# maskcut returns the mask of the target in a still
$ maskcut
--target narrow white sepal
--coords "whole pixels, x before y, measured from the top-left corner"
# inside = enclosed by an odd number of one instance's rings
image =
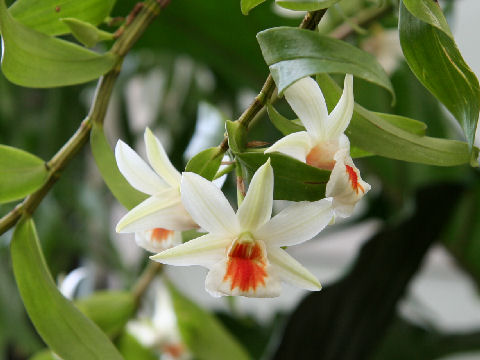
[[[195,222],[201,227],[211,233],[220,234],[238,234],[240,229],[238,219],[230,204],[221,191],[214,184],[197,174],[188,172],[182,173],[181,188],[181,196],[183,204]]]
[[[266,149],[264,153],[280,152],[281,153],[287,155],[305,163],[306,161],[306,157],[310,150],[311,150],[312,144],[310,137],[306,131],[302,131],[290,134],[282,138]]]
[[[154,170],[172,187],[177,187],[180,185],[181,175],[175,168],[171,163],[162,145],[149,128],[146,128],[144,138],[146,146],[147,156],[150,163]]]
[[[353,76],[350,74],[346,74],[344,82],[344,87],[342,95],[336,106],[330,114],[328,118],[326,129],[326,138],[330,139],[334,139],[339,137],[347,128],[350,122],[353,112],[354,105],[353,82]]]
[[[246,195],[237,212],[240,223],[241,229],[248,229],[252,231],[265,223],[271,218],[273,199],[273,183],[274,179],[272,167],[270,163],[270,158],[269,160],[257,170],[252,178]]]
[[[183,266],[198,265],[210,268],[220,261],[225,257],[228,246],[235,239],[226,237],[221,235],[208,234],[194,239],[182,244],[161,252],[158,254],[150,257],[151,259],[164,264]]]
[[[326,128],[326,123],[328,120],[328,112],[324,97],[317,83],[311,77],[306,77],[297,81],[287,88],[284,93],[287,101],[293,110],[297,115],[309,134],[317,141],[323,140]]]
[[[117,143],[115,150],[115,155],[118,167],[122,174],[133,187],[142,192],[151,195],[156,194],[168,188],[168,186],[147,164],[135,151],[122,141],[120,139]]]
[[[282,280],[301,288],[313,291],[321,290],[321,285],[315,276],[285,251],[280,248],[272,248],[268,247],[268,257],[271,263],[278,275]]]
[[[332,219],[333,215],[332,203],[331,199],[324,199],[314,202],[299,202],[289,206],[283,210],[252,234],[256,239],[264,241],[269,248],[276,246],[289,246],[301,243],[310,239],[316,235],[326,227]]]

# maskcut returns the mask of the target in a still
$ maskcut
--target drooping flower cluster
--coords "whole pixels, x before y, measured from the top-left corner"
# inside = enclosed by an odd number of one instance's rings
[[[316,277],[288,254],[282,247],[299,244],[312,238],[331,222],[334,216],[346,217],[351,215],[355,205],[371,187],[362,179],[350,156],[350,143],[344,132],[348,125],[353,111],[353,77],[347,74],[342,96],[334,110],[329,114],[321,91],[316,82],[309,77],[301,79],[289,87],[285,92],[286,99],[301,120],[307,130],[288,135],[267,149],[265,153],[280,152],[313,166],[332,171],[326,187],[326,199],[312,202],[305,201],[295,203],[272,217],[274,178],[273,170],[269,160],[258,169],[252,178],[244,200],[235,212],[221,190],[211,182],[194,173],[188,172],[181,174],[173,167],[160,143],[148,128],[145,133],[145,141],[150,167],[129,147],[120,140],[116,148],[116,156],[119,169],[132,186],[151,196],[120,219],[117,228],[118,232],[135,232],[137,244],[152,252],[160,252],[150,258],[161,263],[181,266],[200,265],[209,269],[205,284],[207,289],[213,296],[234,295],[253,297],[274,297],[280,294],[282,281],[291,283],[304,289],[319,290],[321,286]],[[208,233],[182,244],[180,231],[200,228]]]

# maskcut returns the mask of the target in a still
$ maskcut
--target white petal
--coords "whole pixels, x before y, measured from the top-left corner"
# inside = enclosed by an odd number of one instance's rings
[[[234,239],[220,235],[208,234],[203,236],[199,237],[150,257],[151,259],[165,264],[183,266],[198,265],[210,268],[223,259],[226,255],[226,251]]]
[[[277,246],[289,246],[301,243],[310,239],[326,227],[330,222],[333,215],[332,204],[330,199],[324,199],[314,202],[298,202],[286,208],[253,233],[255,239],[264,241],[268,247]]]
[[[326,187],[326,196],[333,198],[333,207],[336,215],[343,217],[347,217],[351,215],[357,202],[371,189],[370,185],[361,179],[360,172],[353,162],[347,150],[343,149],[337,152],[335,156],[336,163]]]
[[[116,231],[124,233],[150,230],[156,228],[165,228],[171,230],[189,230],[197,227],[195,223],[186,211],[181,202],[178,190],[174,189],[170,189],[147,199],[128,212],[117,224]]]
[[[183,204],[194,220],[197,224],[210,233],[238,235],[240,229],[237,217],[228,201],[222,192],[214,184],[195,173],[186,172],[182,174],[181,187],[181,196]]]
[[[266,255],[265,245],[261,242],[256,243],[261,249],[262,255],[262,259],[249,260],[247,259],[238,259],[226,257],[212,267],[207,276],[205,283],[206,290],[213,296],[217,297],[226,295],[231,296],[239,296],[263,298],[268,297],[276,297],[280,295],[281,289],[281,284],[278,277],[270,264]],[[237,264],[231,262],[240,261],[244,263]]]
[[[136,232],[135,234],[135,238],[137,245],[153,253],[157,253],[182,243],[182,236],[180,231],[176,231],[160,228],[156,228],[151,230]]]
[[[266,148],[265,153],[279,152],[292,157],[302,162],[306,163],[306,157],[310,150],[311,150],[312,144],[310,137],[306,131],[302,131],[290,134],[280,139],[267,149]]]
[[[118,167],[122,174],[133,187],[142,192],[151,195],[156,194],[168,188],[168,186],[147,164],[137,153],[121,140],[118,140],[115,150],[115,155]]]
[[[296,113],[310,135],[317,140],[321,140],[324,139],[326,127],[326,123],[328,120],[328,113],[324,97],[317,83],[311,77],[306,77],[297,81],[286,89],[284,93],[287,101],[295,113]]]
[[[273,198],[273,170],[270,164],[270,158],[269,160],[257,170],[252,178],[245,198],[238,210],[237,214],[242,230],[253,231],[266,222],[271,218]]]
[[[353,84],[353,75],[347,74],[344,81],[344,87],[342,95],[339,101],[332,112],[330,114],[328,119],[326,132],[329,139],[337,139],[340,135],[344,133],[350,122],[353,112],[354,105]]]
[[[282,280],[304,289],[315,291],[321,290],[321,285],[315,276],[296,260],[287,253],[287,252],[280,248],[272,248],[268,247],[268,257],[271,263],[278,275]]]
[[[172,187],[176,187],[180,186],[181,175],[175,168],[170,161],[161,143],[154,135],[149,128],[146,128],[144,136],[146,146],[147,156],[150,163],[154,170]]]

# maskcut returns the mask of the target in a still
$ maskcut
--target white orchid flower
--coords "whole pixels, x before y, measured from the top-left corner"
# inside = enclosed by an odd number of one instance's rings
[[[180,231],[169,230],[164,228],[153,228],[155,229],[144,231],[139,231],[135,233],[135,240],[138,246],[142,247],[148,251],[153,253],[157,253],[164,250],[180,244],[182,243],[182,235]]]
[[[316,81],[309,77],[302,78],[287,88],[284,93],[287,101],[299,118],[306,130],[287,135],[268,148],[264,153],[280,152],[312,166],[331,171],[335,165],[334,156],[339,149],[350,149],[349,141],[344,132],[348,126],[352,116],[354,103],[353,90],[353,75],[346,74],[342,96],[333,111],[329,114],[324,97]]]
[[[181,189],[183,203],[192,217],[208,234],[172,248],[151,257],[155,261],[167,264],[184,266],[189,265],[200,265],[209,269],[205,284],[207,289],[213,296],[236,295],[251,297],[274,297],[279,295],[281,290],[280,282],[285,281],[309,290],[320,290],[321,286],[316,277],[280,247],[295,245],[310,239],[322,230],[330,221],[333,215],[330,198],[314,202],[299,202],[285,209],[271,219],[273,196],[273,172],[269,159],[253,176],[246,196],[236,214],[220,190],[210,182],[194,173],[183,173]]]
[[[329,115],[324,97],[317,83],[310,76],[300,79],[285,90],[285,98],[306,128],[306,131],[297,132],[286,136],[278,141],[266,150],[265,153],[280,152],[312,166],[327,170],[333,170],[326,188],[326,197],[332,197],[336,216],[346,217],[351,215],[356,204],[370,189],[370,185],[362,180],[358,168],[354,165],[350,155],[350,143],[344,132],[348,126],[352,117],[354,104],[353,87],[353,76],[348,73],[345,77],[343,93],[338,103]]]
[[[138,190],[151,196],[129,211],[117,224],[116,231],[122,233],[135,232],[137,243],[148,250],[156,252],[167,247],[169,242],[175,242],[179,235],[167,230],[177,230],[182,231],[197,228],[196,224],[182,205],[180,193],[180,186],[181,174],[174,168],[160,142],[147,127],[144,135],[147,155],[151,167],[132,149],[125,143],[119,140],[115,149],[115,154],[119,170],[131,185]]]
[[[371,186],[361,179],[359,170],[354,164],[347,149],[341,149],[334,156],[335,164],[326,187],[326,197],[333,197],[333,207],[335,210],[335,214],[341,217],[347,217],[351,215],[357,202],[370,190]]]

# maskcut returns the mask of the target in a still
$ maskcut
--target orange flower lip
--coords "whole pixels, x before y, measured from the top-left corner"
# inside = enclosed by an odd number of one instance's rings
[[[358,176],[354,169],[350,166],[349,165],[345,165],[352,187],[358,195],[359,190],[362,190],[360,191],[365,192],[364,188],[363,187],[358,181]]]
[[[247,242],[249,243],[236,242],[233,246],[228,255],[228,260],[226,272],[223,280],[226,281],[231,280],[230,290],[233,290],[238,287],[242,292],[255,291],[259,285],[265,286],[265,280],[267,276],[265,256],[262,247],[256,242]]]

